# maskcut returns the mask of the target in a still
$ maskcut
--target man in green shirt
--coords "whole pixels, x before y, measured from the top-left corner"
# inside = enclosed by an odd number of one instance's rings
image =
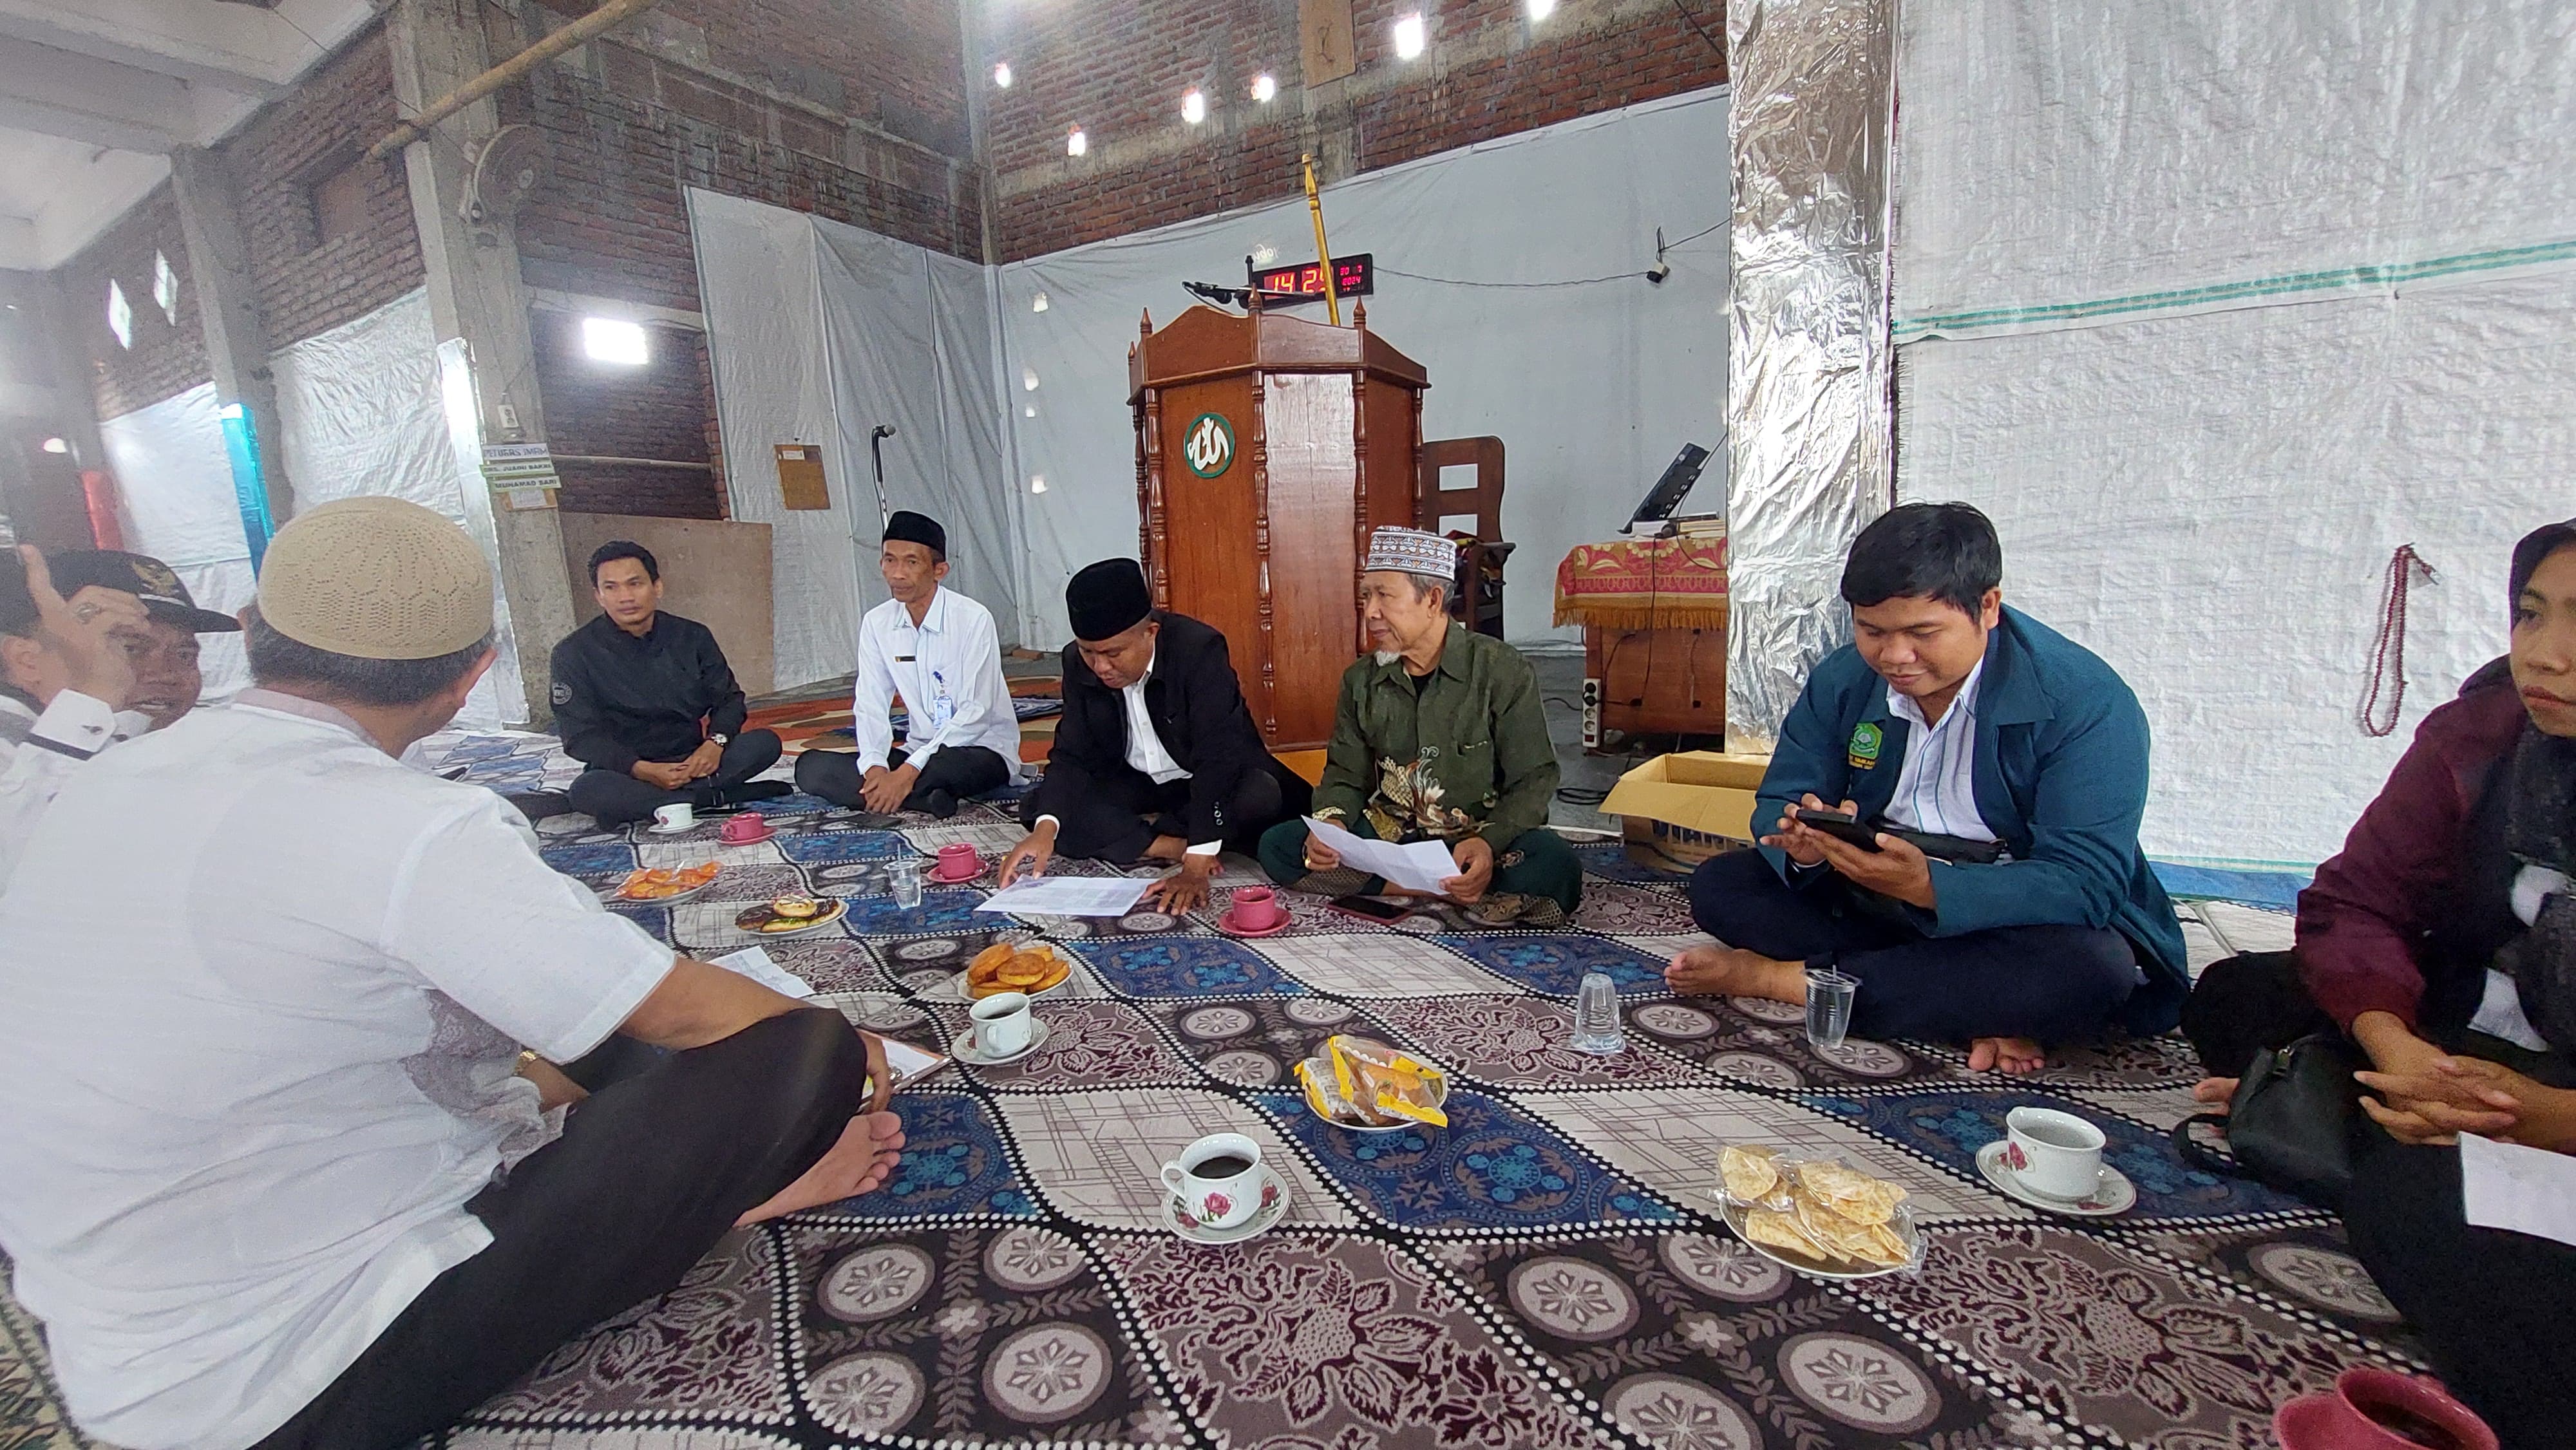
[[[1381,528],[1372,536],[1360,589],[1370,653],[1342,675],[1327,763],[1314,795],[1314,815],[1365,837],[1400,842],[1435,840],[1449,845],[1459,873],[1443,882],[1441,897],[1485,925],[1557,926],[1579,902],[1581,871],[1570,847],[1544,824],[1560,777],[1533,668],[1515,649],[1454,623],[1447,610],[1457,551],[1448,539],[1416,529]],[[1265,832],[1258,853],[1272,880],[1322,894],[1403,894],[1347,868],[1296,819]]]

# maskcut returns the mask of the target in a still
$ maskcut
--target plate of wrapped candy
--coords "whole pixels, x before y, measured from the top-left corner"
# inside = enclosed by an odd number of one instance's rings
[[[1327,1038],[1322,1054],[1299,1063],[1296,1072],[1308,1106],[1319,1118],[1344,1130],[1365,1134],[1386,1133],[1424,1127],[1446,1127],[1448,1120],[1443,1108],[1449,1089],[1442,1070],[1378,1041],[1345,1035]]]
[[[1905,1202],[1907,1190],[1862,1172],[1837,1159],[1795,1160],[1763,1146],[1729,1146],[1720,1152],[1721,1214],[1728,1226],[1757,1253],[1797,1272],[1824,1279],[1854,1280],[1918,1269],[1925,1249]]]

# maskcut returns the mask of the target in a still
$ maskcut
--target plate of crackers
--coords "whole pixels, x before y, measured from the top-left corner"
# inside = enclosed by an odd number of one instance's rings
[[[1071,964],[1052,944],[1041,940],[993,943],[975,956],[953,984],[963,997],[976,1001],[1005,992],[1019,992],[1034,997],[1053,990],[1070,978]]]
[[[640,868],[629,873],[610,894],[611,900],[636,902],[671,902],[696,895],[713,883],[720,871],[719,863],[708,861],[695,866],[676,868]]]
[[[1903,1188],[1860,1171],[1838,1159],[1793,1160],[1766,1146],[1729,1146],[1720,1153],[1723,1221],[1754,1251],[1797,1272],[1824,1279],[1853,1280],[1917,1269],[1923,1257],[1923,1243],[1914,1225]]]
[[[815,930],[835,922],[846,913],[846,904],[840,900],[789,894],[743,909],[734,919],[734,925],[740,930],[766,936],[787,936]]]

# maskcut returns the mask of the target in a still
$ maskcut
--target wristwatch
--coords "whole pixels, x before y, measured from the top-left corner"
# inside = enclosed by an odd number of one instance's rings
[[[729,744],[731,736],[723,732],[711,732],[707,734],[706,739],[721,746]]]

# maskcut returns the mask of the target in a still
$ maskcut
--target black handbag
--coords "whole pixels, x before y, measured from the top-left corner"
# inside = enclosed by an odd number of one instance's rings
[[[2249,1178],[2339,1214],[2352,1182],[2352,1137],[2360,1116],[2354,1073],[2365,1065],[2356,1048],[2339,1033],[2316,1033],[2257,1055],[2241,1078],[2227,1113],[2198,1113],[2173,1127],[2171,1138],[2179,1157],[2196,1168],[2226,1176]],[[2228,1154],[2222,1156],[2191,1131],[2201,1124],[2224,1128]]]

